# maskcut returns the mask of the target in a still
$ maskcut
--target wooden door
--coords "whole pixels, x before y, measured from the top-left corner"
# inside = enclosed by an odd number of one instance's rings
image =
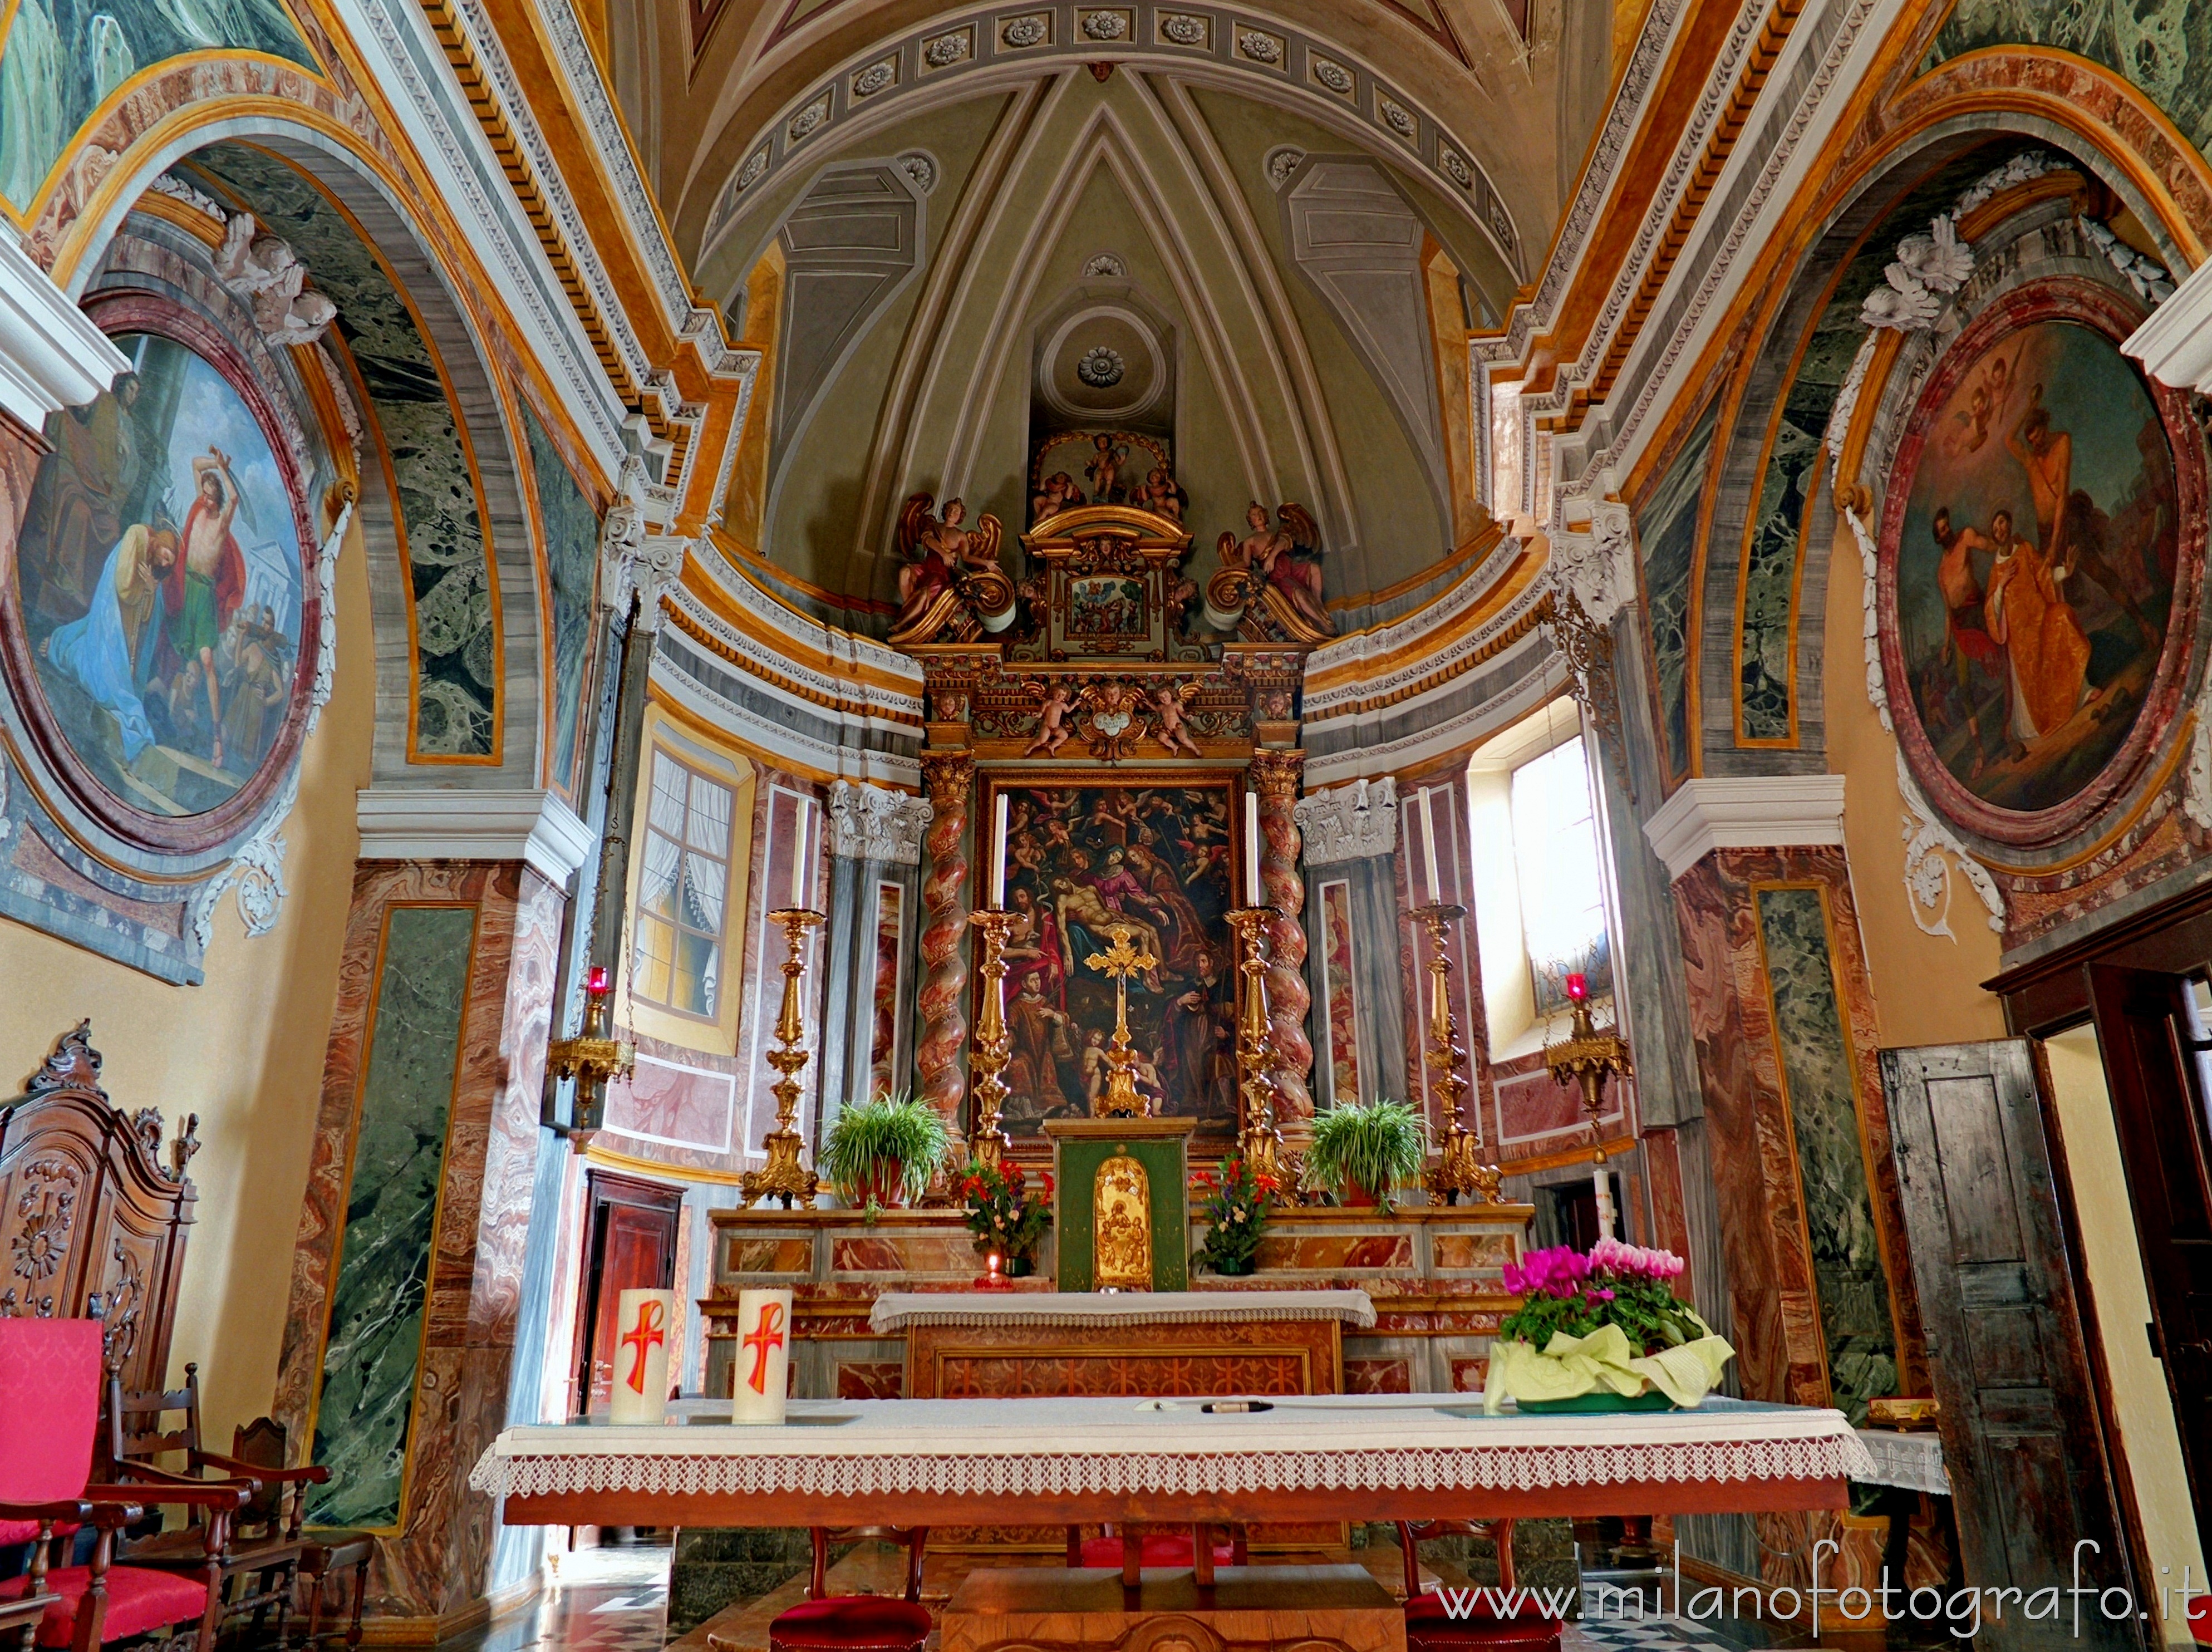
[[[628,1289],[671,1289],[673,1280],[681,1195],[678,1189],[637,1179],[592,1170],[588,1178],[584,1288],[580,1294],[576,1384],[580,1412],[604,1411],[610,1402],[620,1292]]]
[[[2081,1581],[2136,1592],[2054,1182],[2035,1068],[2027,1042],[2017,1040],[1881,1052],[1913,1270],[1917,1285],[1967,1585],[1981,1589],[2070,1588],[2080,1540]],[[2029,1622],[2015,1603],[1992,1622],[1985,1597],[1981,1645],[1998,1649],[2066,1645],[2135,1649],[2145,1644],[2138,1621],[2110,1622],[2091,1602],[2075,1637],[2070,1609],[2055,1621]]]
[[[2209,1114],[2204,1035],[2186,976],[2094,964],[2089,968],[2093,1008],[2154,1318],[2146,1329],[2165,1370],[2199,1531],[2212,1534],[2212,1114]]]

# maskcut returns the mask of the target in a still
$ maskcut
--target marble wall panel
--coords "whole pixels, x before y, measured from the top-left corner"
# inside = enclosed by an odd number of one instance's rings
[[[1413,1266],[1413,1242],[1407,1234],[1339,1235],[1303,1235],[1276,1231],[1262,1236],[1257,1253],[1260,1269],[1267,1271],[1328,1272],[1405,1269]]]
[[[1690,636],[1692,593],[1697,562],[1698,517],[1719,408],[1717,398],[1693,427],[1672,463],[1635,512],[1635,536],[1641,553],[1645,613],[1656,679],[1658,726],[1665,755],[1666,779],[1670,781],[1689,772],[1695,734]]]
[[[838,1239],[832,1243],[830,1265],[833,1274],[902,1274],[972,1278],[977,1271],[977,1258],[972,1243],[964,1231],[957,1236],[925,1236],[894,1238]]]
[[[549,774],[552,784],[574,803],[577,799],[579,738],[589,673],[599,526],[599,515],[533,410],[525,402],[523,414],[534,480],[550,603],[553,723]]]
[[[1345,1363],[1345,1392],[1352,1394],[1404,1394],[1413,1392],[1412,1372],[1408,1362],[1401,1358],[1366,1359],[1347,1359]]]
[[[321,1363],[312,1455],[333,1474],[309,1499],[310,1518],[322,1524],[385,1527],[398,1524],[441,1179],[446,1159],[477,909],[465,906],[405,906],[388,909],[356,1129],[353,1175]]]
[[[1515,1260],[1519,1246],[1510,1234],[1449,1233],[1437,1233],[1431,1238],[1432,1262],[1437,1271],[1480,1271],[1496,1272]]]

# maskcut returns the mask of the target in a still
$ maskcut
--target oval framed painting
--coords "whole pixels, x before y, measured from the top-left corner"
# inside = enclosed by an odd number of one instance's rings
[[[2203,447],[2181,394],[2149,382],[2118,348],[2143,313],[2127,295],[2093,281],[2052,275],[2006,292],[1960,332],[1939,359],[1914,408],[1893,465],[1883,515],[1877,591],[1881,649],[1893,720],[1907,761],[1933,802],[1956,823],[2001,844],[2056,844],[2082,829],[2136,774],[2177,714],[2191,638],[2205,534]]]
[[[8,665],[41,755],[87,812],[126,842],[159,853],[191,855],[220,847],[252,821],[297,752],[315,671],[320,604],[300,466],[263,386],[230,342],[203,318],[151,295],[120,295],[97,306],[94,315],[131,365],[95,401],[50,417],[15,553],[6,633]]]

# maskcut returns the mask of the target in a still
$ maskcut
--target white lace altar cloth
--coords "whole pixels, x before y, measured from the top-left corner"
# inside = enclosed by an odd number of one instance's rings
[[[617,1426],[599,1421],[512,1428],[501,1434],[470,1473],[471,1486],[495,1496],[623,1492],[672,1495],[1029,1496],[1239,1493],[1339,1490],[1523,1490],[1565,1485],[1871,1478],[1874,1462],[1846,1418],[1837,1410],[1765,1405],[1710,1397],[1695,1411],[1483,1417],[1479,1394],[1281,1397],[1267,1412],[1206,1414],[1199,1401],[1091,1397],[857,1401],[792,1400],[785,1425],[729,1425],[726,1402],[676,1401],[665,1426]]]
[[[1875,1474],[1858,1478],[1868,1483],[1947,1496],[1951,1492],[1940,1436],[1932,1432],[1907,1433],[1889,1430],[1863,1429],[1857,1432],[1875,1465]]]
[[[870,1315],[871,1329],[885,1335],[916,1325],[966,1327],[1021,1325],[1109,1328],[1168,1323],[1214,1324],[1267,1321],[1336,1320],[1358,1329],[1371,1328],[1377,1321],[1372,1300],[1364,1290],[1127,1292],[1126,1293],[889,1292],[877,1297]]]

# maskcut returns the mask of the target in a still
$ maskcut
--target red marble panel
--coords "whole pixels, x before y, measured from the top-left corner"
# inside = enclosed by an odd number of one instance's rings
[[[902,1237],[836,1239],[832,1242],[831,1268],[836,1273],[883,1273],[949,1275],[969,1280],[981,1271],[974,1247],[964,1232],[958,1236],[929,1235]]]
[[[639,1052],[631,1079],[611,1081],[607,1085],[604,1126],[609,1130],[653,1145],[694,1149],[718,1155],[731,1151],[736,1127],[737,1082],[734,1073],[708,1071],[688,1064],[660,1059]]]
[[[939,1395],[945,1398],[1081,1395],[1205,1395],[1233,1394],[1297,1394],[1308,1392],[1308,1365],[1296,1353],[1272,1354],[1261,1351],[1178,1355],[1164,1351],[1103,1351],[1058,1354],[997,1353],[949,1354],[939,1361]]]
[[[1345,1392],[1353,1394],[1405,1394],[1412,1391],[1410,1364],[1403,1358],[1348,1359],[1345,1362]]]
[[[840,1400],[886,1400],[903,1398],[903,1364],[899,1362],[860,1363],[848,1362],[836,1365],[836,1397]]]
[[[1291,1235],[1279,1232],[1262,1236],[1257,1253],[1261,1269],[1312,1271],[1316,1270],[1410,1268],[1413,1263],[1412,1237],[1405,1233],[1368,1235]]]
[[[1454,1392],[1469,1393],[1480,1391],[1485,1386],[1488,1362],[1486,1358],[1452,1357],[1449,1362],[1451,1388]]]
[[[725,1272],[733,1274],[781,1274],[811,1275],[815,1247],[810,1238],[747,1238],[733,1236],[728,1242],[725,1260]]]
[[[1438,1269],[1498,1270],[1515,1260],[1518,1247],[1511,1236],[1500,1233],[1443,1232],[1433,1235],[1431,1242],[1433,1265]]]

